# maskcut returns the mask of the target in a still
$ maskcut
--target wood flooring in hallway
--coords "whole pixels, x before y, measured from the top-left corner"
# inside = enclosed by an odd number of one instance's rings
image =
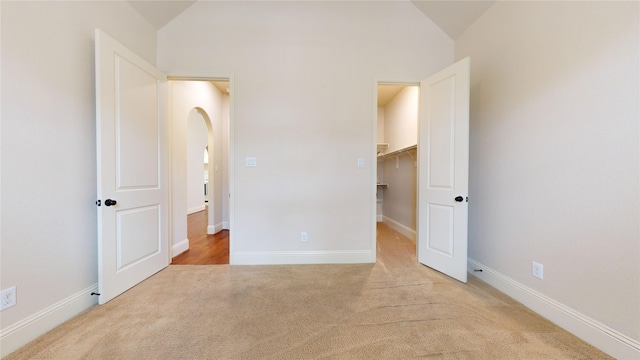
[[[206,234],[207,224],[207,210],[205,210],[188,215],[188,237],[190,245],[189,250],[173,258],[172,265],[204,265],[229,264],[229,230],[224,230],[212,235]],[[404,252],[411,258],[415,259],[416,249],[415,242],[409,239],[382,223],[377,223],[377,247],[378,257],[385,258],[385,254],[393,254],[399,252]]]
[[[208,211],[205,210],[188,215],[187,228],[190,249],[172,259],[172,265],[204,265],[229,264],[229,230],[223,230],[215,234],[207,234],[207,215]]]

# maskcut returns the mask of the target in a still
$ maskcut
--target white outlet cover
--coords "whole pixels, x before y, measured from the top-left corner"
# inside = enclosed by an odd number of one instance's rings
[[[543,265],[534,261],[532,263],[532,276],[537,277],[535,278],[543,279]]]
[[[11,307],[15,305],[16,305],[17,301],[16,296],[16,286],[0,291],[0,311]]]
[[[257,166],[257,162],[255,157],[246,157],[245,160],[245,166],[248,167],[255,167]]]

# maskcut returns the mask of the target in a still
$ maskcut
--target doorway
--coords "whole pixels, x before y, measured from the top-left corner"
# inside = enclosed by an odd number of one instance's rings
[[[380,244],[390,242],[389,237],[399,239],[405,243],[412,242],[412,246],[403,246],[412,252],[412,257],[416,258],[417,198],[417,155],[418,133],[418,109],[420,88],[418,84],[408,83],[377,83],[377,156],[376,183],[377,187],[376,196],[377,247],[381,252],[390,246],[380,246]]]
[[[468,187],[469,155],[469,122],[470,58],[464,58],[433,74],[420,82],[416,105],[417,111],[413,111],[417,130],[415,138],[400,138],[399,144],[387,143],[380,143],[378,157],[384,158],[407,153],[415,162],[417,177],[416,206],[412,207],[416,212],[415,229],[417,261],[462,282],[467,282]],[[391,139],[395,141],[396,134],[388,134],[384,131],[383,140]],[[411,155],[414,144],[417,151],[415,158]],[[388,115],[387,106],[384,113],[386,123]],[[401,161],[395,160],[398,167]],[[378,82],[374,88],[378,90]]]
[[[230,255],[230,217],[229,194],[230,174],[229,167],[230,93],[230,80],[176,79],[170,80],[172,131],[172,233],[173,245],[172,264],[228,264]]]

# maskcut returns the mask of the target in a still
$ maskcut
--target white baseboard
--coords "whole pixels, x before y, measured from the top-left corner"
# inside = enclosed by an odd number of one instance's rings
[[[181,254],[189,249],[189,239],[185,239],[177,243],[172,246],[172,257],[174,257]]]
[[[527,307],[590,344],[618,359],[640,359],[640,342],[625,335],[573,309],[522,284],[472,259],[468,259],[468,272],[518,301]],[[478,269],[482,269],[482,272],[474,272]]]
[[[220,231],[223,230],[223,223],[219,223],[212,226],[208,226],[207,229],[207,234],[215,234]]]
[[[230,264],[235,265],[268,265],[291,264],[343,264],[366,263],[371,263],[375,262],[375,253],[369,250],[363,250],[361,251],[294,251],[272,252],[236,252],[230,256]]]
[[[414,241],[416,241],[417,236],[415,230],[408,227],[394,220],[389,218],[390,217],[383,216],[383,217],[382,221],[393,229],[397,231],[403,235],[409,238]]]
[[[34,314],[0,331],[0,357],[4,357],[61,324],[67,321],[86,310],[97,303],[98,298],[89,294],[97,291],[99,285],[95,284]]]
[[[376,221],[379,222],[383,222],[383,216],[381,215],[376,215]]]
[[[191,208],[190,207],[187,211],[187,214],[191,214],[197,212],[205,210],[205,204],[198,206]]]
[[[228,221],[223,221],[222,224],[222,229],[227,230],[231,229],[230,228],[229,223]]]

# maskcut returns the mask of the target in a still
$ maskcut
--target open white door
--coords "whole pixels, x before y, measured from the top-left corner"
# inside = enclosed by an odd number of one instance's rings
[[[168,215],[169,209],[167,139],[167,112],[165,108],[167,93],[166,77],[147,62],[101,31],[96,29],[96,102],[98,226],[99,303],[103,304],[169,265],[168,238]]]
[[[467,282],[468,170],[469,146],[469,112],[470,62],[469,58],[465,58],[421,82],[419,125],[419,141],[418,156],[419,160],[418,189],[418,261],[432,268],[463,282]]]

